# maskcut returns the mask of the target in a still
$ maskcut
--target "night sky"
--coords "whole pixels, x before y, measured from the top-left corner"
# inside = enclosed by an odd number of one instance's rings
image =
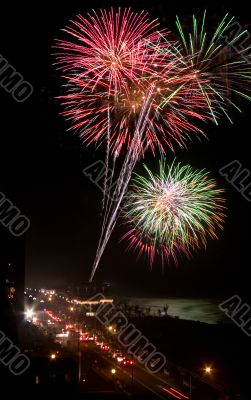
[[[104,158],[104,149],[95,152],[93,147],[86,148],[77,136],[67,130],[68,126],[60,114],[59,102],[55,97],[60,94],[60,78],[53,65],[52,48],[53,40],[60,37],[60,29],[79,12],[84,13],[96,7],[108,7],[112,5],[128,5],[137,10],[143,8],[150,11],[152,17],[162,16],[163,25],[174,31],[175,14],[188,17],[198,10],[207,7],[209,16],[221,18],[227,10],[236,16],[236,20],[249,29],[250,14],[244,0],[229,5],[228,1],[223,2],[201,1],[185,2],[187,6],[177,1],[146,1],[143,5],[135,1],[99,1],[55,0],[48,2],[7,3],[1,8],[0,23],[1,39],[0,52],[34,87],[34,93],[25,103],[16,103],[8,93],[0,88],[1,114],[0,157],[1,190],[31,221],[31,226],[26,236],[26,280],[29,285],[50,287],[88,280],[95,254],[100,227],[102,193],[83,175],[82,170],[94,161]],[[207,168],[226,193],[228,212],[226,228],[219,241],[210,241],[207,250],[201,250],[189,261],[183,258],[178,267],[172,264],[165,266],[165,272],[157,263],[152,272],[143,258],[137,261],[134,253],[125,253],[126,243],[118,243],[124,228],[119,225],[114,232],[100,264],[94,281],[111,281],[118,292],[143,296],[154,295],[177,296],[221,296],[239,294],[247,300],[249,291],[250,245],[250,236],[249,232],[251,203],[244,199],[217,171],[235,158],[251,171],[249,139],[251,103],[242,105],[242,114],[233,111],[234,126],[223,119],[219,127],[208,124],[204,128],[209,140],[190,142],[188,152],[176,147],[176,158],[197,168]],[[157,169],[159,161],[148,154],[145,161],[153,169]],[[172,160],[174,156],[169,150],[166,157]],[[141,161],[135,170],[142,171]]]

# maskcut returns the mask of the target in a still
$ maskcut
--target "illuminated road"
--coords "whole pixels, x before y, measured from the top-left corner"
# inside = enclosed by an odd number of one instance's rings
[[[78,362],[78,344],[82,352],[80,394],[105,394],[112,399],[117,392],[119,399],[132,399],[131,394],[133,394],[133,400],[155,400],[159,399],[185,400],[189,400],[189,383],[186,375],[186,382],[178,369],[168,371],[169,375],[165,375],[163,371],[155,374],[150,373],[141,365],[135,362],[133,368],[130,366],[123,367],[111,356],[118,347],[125,357],[126,352],[119,344],[114,333],[112,335],[107,328],[98,325],[95,318],[85,319],[82,306],[77,307],[74,302],[66,297],[66,295],[54,295],[49,293],[41,295],[37,301],[40,306],[41,311],[37,311],[35,322],[46,332],[53,330],[60,333],[55,334],[56,339],[60,339],[63,346],[72,356]],[[192,400],[218,400],[217,392],[208,385],[199,380],[192,377]],[[97,341],[110,345],[110,351],[102,350]],[[79,331],[83,335],[88,337],[81,342],[80,340]],[[88,336],[94,336],[91,343],[90,342]],[[31,309],[28,316],[33,319]]]
[[[94,345],[90,344],[86,344],[82,346],[83,354],[83,367],[85,363],[92,366],[99,375],[109,380],[113,379],[115,389],[123,391],[130,395],[131,391],[133,392],[134,398],[138,399],[142,398],[155,400],[158,399],[173,399],[171,400],[179,399],[184,400],[188,399],[187,394],[176,391],[174,387],[172,390],[168,384],[157,376],[149,373],[145,369],[136,365],[135,364],[132,371],[132,367],[120,367],[107,353],[100,350]],[[112,371],[114,368],[116,372],[113,376]],[[132,373],[133,372],[133,386],[132,383]]]

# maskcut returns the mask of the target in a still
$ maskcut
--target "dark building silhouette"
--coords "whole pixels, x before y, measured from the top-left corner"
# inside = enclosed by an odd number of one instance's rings
[[[19,347],[20,343],[19,342],[18,327],[20,327],[22,323],[24,315],[24,284],[25,262],[25,241],[24,237],[17,238],[10,233],[8,229],[1,225],[0,226],[0,330],[14,345]],[[10,372],[8,365],[4,365],[4,363],[0,362],[0,369],[2,389],[3,394],[6,391],[14,396],[14,395],[19,393],[22,382],[22,377],[17,377]],[[4,354],[4,350],[2,348],[0,356]]]
[[[8,229],[3,226],[0,226],[0,329],[8,336],[17,341],[17,325],[22,321],[24,313],[24,286],[25,264],[25,238],[12,236]]]

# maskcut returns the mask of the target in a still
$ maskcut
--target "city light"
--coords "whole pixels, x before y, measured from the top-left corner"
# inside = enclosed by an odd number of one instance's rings
[[[95,305],[96,305],[108,303],[113,303],[113,299],[111,298],[102,298],[104,299],[96,300],[86,300],[82,301],[75,299],[72,301],[76,304],[85,305],[90,305],[88,306]],[[64,300],[64,297],[63,298]]]
[[[111,371],[111,372],[113,375],[116,374],[116,369],[113,368]]]
[[[34,312],[33,309],[27,309],[25,313],[26,317],[26,318],[28,321],[32,320],[33,316],[34,316]]]
[[[95,315],[95,313],[93,312],[86,312],[86,316],[90,317],[94,317]]]
[[[56,359],[56,354],[52,353],[50,356],[50,357],[52,360]]]

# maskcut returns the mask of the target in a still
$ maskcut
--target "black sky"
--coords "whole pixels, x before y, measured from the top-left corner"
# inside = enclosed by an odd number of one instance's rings
[[[28,283],[37,286],[51,286],[88,280],[97,245],[101,214],[101,192],[80,172],[90,163],[103,158],[104,152],[85,147],[76,136],[67,131],[67,125],[59,113],[58,101],[54,98],[60,93],[60,78],[54,67],[51,47],[55,38],[60,37],[60,29],[79,12],[84,13],[96,7],[108,7],[112,5],[127,5],[137,9],[145,8],[151,12],[152,17],[162,17],[162,23],[174,30],[174,14],[188,17],[198,10],[208,9],[213,18],[223,16],[227,10],[244,26],[250,26],[249,11],[244,0],[231,4],[227,2],[198,1],[190,2],[148,1],[141,4],[135,1],[77,1],[54,0],[49,2],[5,4],[0,15],[0,33],[1,37],[0,52],[34,87],[34,93],[27,102],[17,104],[7,92],[0,88],[1,114],[0,159],[1,190],[31,219],[31,227],[26,236],[26,278]],[[159,264],[152,272],[143,259],[137,262],[134,254],[125,253],[125,244],[118,243],[123,228],[118,227],[114,233],[98,269],[95,280],[112,281],[118,290],[140,295],[223,296],[227,293],[248,296],[249,290],[248,283],[250,244],[249,232],[251,203],[247,201],[221,177],[217,170],[235,158],[251,171],[249,143],[251,103],[245,105],[242,114],[234,113],[234,125],[224,122],[218,127],[209,125],[204,128],[210,140],[190,142],[188,152],[176,148],[177,160],[188,162],[195,167],[212,170],[212,175],[225,190],[229,209],[226,229],[218,242],[210,242],[207,251],[200,251],[191,261],[183,260],[178,267],[167,265],[164,274]],[[157,160],[148,154],[145,161],[153,168],[157,168]],[[173,160],[173,154],[167,152],[167,157]]]

